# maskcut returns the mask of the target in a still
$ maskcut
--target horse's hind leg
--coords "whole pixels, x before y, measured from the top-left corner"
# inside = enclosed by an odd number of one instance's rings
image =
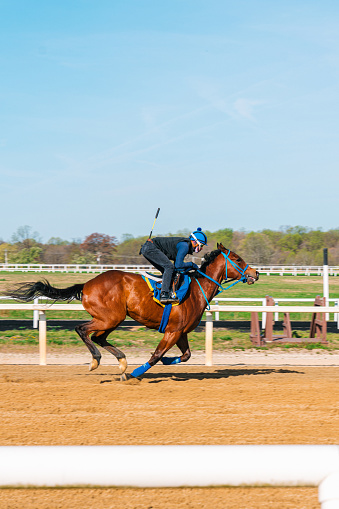
[[[90,367],[90,371],[95,369],[100,365],[101,354],[88,335],[93,331],[92,327],[91,329],[92,321],[88,322],[75,326],[75,330],[85,344],[89,350],[92,356],[92,361]]]
[[[93,341],[106,350],[115,356],[119,362],[119,368],[122,374],[126,371],[127,367],[127,362],[125,354],[120,350],[116,347],[110,344],[106,339],[108,336],[114,329],[110,329],[101,333],[100,331],[96,332],[91,336],[91,340]]]

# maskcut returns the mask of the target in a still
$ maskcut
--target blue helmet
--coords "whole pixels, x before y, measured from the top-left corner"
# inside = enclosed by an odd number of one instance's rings
[[[197,228],[197,230],[191,233],[190,236],[191,239],[194,240],[203,245],[207,245],[207,237],[201,228]]]

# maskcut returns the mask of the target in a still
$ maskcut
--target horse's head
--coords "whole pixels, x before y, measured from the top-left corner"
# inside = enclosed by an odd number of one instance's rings
[[[259,272],[252,268],[247,264],[244,261],[240,256],[226,248],[220,243],[220,245],[218,242],[217,247],[224,254],[225,262],[225,279],[243,279],[243,281],[250,285],[255,283],[259,278]]]

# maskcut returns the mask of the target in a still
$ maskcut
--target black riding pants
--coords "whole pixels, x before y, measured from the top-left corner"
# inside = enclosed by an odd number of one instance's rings
[[[158,249],[152,242],[148,241],[141,247],[140,253],[158,270],[163,274],[161,292],[169,292],[170,290],[171,283],[174,270],[174,265],[163,252]]]

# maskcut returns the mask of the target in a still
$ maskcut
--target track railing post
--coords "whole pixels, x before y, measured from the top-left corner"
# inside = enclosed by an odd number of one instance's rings
[[[38,328],[39,315],[39,311],[35,309],[33,312],[33,328]],[[34,300],[34,304],[39,304],[39,298],[35,298]]]
[[[213,364],[213,358],[212,360],[213,352],[213,313],[210,311],[206,311],[206,315],[205,338],[205,365],[208,366],[212,366]]]
[[[47,340],[46,333],[47,329],[46,322],[46,315],[44,311],[39,311],[39,349],[40,365],[46,365],[46,346]]]
[[[215,320],[218,321],[219,321],[220,317],[219,315],[219,311],[216,311],[215,314]],[[215,305],[219,305],[219,301],[217,300],[215,300]]]
[[[262,330],[265,330],[266,326],[266,322],[267,314],[268,313],[264,312],[262,314]],[[266,302],[266,298],[262,299],[262,306],[265,306]]]

